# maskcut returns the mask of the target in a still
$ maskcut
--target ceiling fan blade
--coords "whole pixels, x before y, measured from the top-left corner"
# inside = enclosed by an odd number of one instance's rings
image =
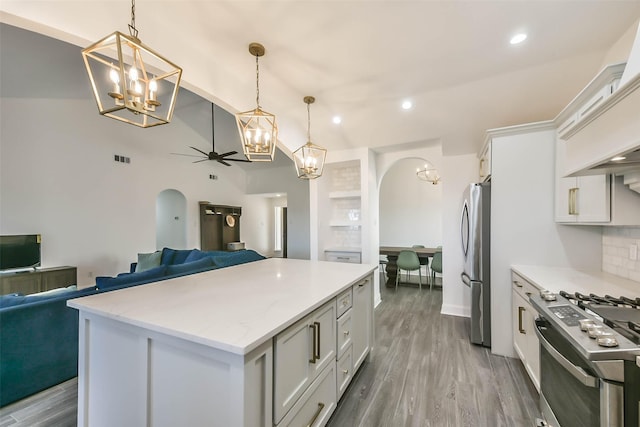
[[[195,161],[192,163],[197,163],[207,161],[210,159],[206,158],[204,159]]]
[[[251,161],[247,159],[236,159],[226,158],[223,160],[227,161],[244,162],[248,162],[250,163]]]
[[[189,147],[199,152],[208,157],[208,153],[205,152],[199,149],[192,146]]]
[[[226,166],[230,166],[232,165],[226,162],[226,161],[222,159],[218,159],[217,161],[222,164]]]
[[[193,157],[197,157],[199,158],[203,156],[198,155],[187,154],[179,153],[170,153],[170,154],[184,156]]]
[[[231,152],[224,153],[219,155],[219,157],[224,157],[232,155],[237,154],[237,151],[229,151]]]

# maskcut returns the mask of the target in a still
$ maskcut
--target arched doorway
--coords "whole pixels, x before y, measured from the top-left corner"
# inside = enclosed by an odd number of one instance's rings
[[[165,247],[176,248],[186,248],[187,244],[187,238],[186,217],[187,213],[186,204],[186,197],[179,191],[172,189],[166,189],[159,193],[156,200],[156,249],[160,250]]]

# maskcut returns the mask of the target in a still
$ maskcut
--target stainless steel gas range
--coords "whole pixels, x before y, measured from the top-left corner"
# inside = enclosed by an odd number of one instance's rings
[[[530,302],[540,315],[536,321],[536,333],[540,341],[540,405],[544,420],[538,425],[558,427],[640,427],[640,298],[636,298],[573,294],[562,291],[558,295],[542,290],[539,295],[530,297]]]

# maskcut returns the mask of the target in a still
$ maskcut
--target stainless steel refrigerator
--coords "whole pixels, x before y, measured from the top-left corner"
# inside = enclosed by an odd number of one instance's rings
[[[464,268],[461,276],[463,283],[471,289],[471,318],[470,339],[472,343],[491,347],[491,296],[490,273],[490,208],[491,192],[490,181],[485,183],[471,184],[465,191],[461,219],[461,239],[464,258]]]

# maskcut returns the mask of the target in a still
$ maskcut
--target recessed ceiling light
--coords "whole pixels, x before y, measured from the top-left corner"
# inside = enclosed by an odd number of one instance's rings
[[[626,157],[624,156],[616,156],[611,159],[611,161],[621,161],[626,159]]]
[[[332,120],[334,124],[340,124],[342,120],[341,117],[336,115],[336,116],[333,117]]]
[[[412,102],[408,100],[404,100],[402,104],[402,108],[405,110],[408,110],[412,108]]]
[[[510,44],[514,45],[522,42],[527,38],[527,34],[523,33],[520,33],[513,36],[510,41]]]

